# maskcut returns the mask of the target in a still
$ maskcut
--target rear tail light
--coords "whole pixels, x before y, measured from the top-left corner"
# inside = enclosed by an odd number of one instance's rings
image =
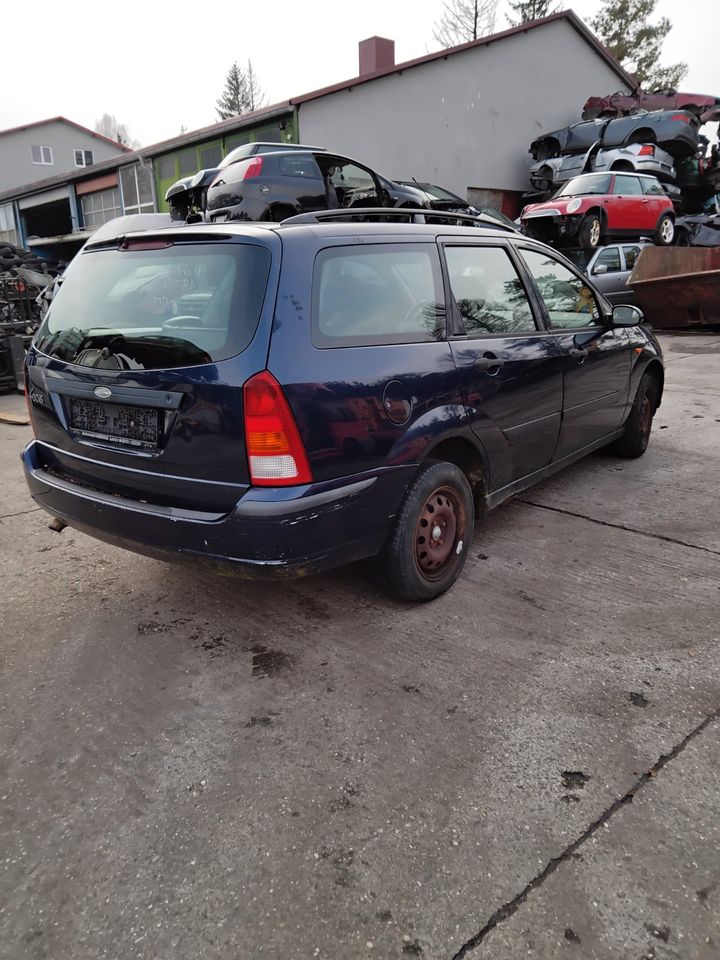
[[[249,163],[243,175],[243,180],[255,178],[261,175],[263,164],[263,160],[262,156],[255,156]]]
[[[251,482],[259,486],[285,486],[312,483],[312,475],[302,440],[287,400],[280,385],[269,371],[262,371],[251,378],[244,384],[244,417],[246,444]]]
[[[643,145],[639,151],[638,156],[655,156],[655,147],[652,145]]]
[[[679,121],[689,123],[693,123],[693,115],[688,113],[677,113],[672,115],[671,120],[674,121]]]

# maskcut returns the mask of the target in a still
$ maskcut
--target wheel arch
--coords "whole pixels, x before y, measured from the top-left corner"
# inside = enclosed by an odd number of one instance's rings
[[[665,375],[664,368],[661,362],[656,359],[651,359],[645,369],[643,375],[649,375],[654,379],[658,388],[658,395],[656,409],[660,406],[664,389]]]
[[[476,444],[467,437],[455,436],[441,440],[427,449],[422,463],[435,460],[453,463],[464,473],[472,490],[477,513],[487,511],[486,498],[489,491],[488,482],[489,477],[487,461],[485,455]]]
[[[288,202],[278,202],[270,205],[269,210],[273,222],[280,222],[284,219],[294,216],[300,212],[299,208]]]

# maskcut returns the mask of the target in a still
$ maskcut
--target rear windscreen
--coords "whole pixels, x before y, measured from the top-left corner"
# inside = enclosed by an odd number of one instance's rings
[[[215,362],[235,356],[248,346],[259,323],[272,257],[265,247],[244,243],[172,244],[155,249],[88,250],[74,261],[37,334],[35,344],[38,349],[65,362],[107,369],[158,369]]]

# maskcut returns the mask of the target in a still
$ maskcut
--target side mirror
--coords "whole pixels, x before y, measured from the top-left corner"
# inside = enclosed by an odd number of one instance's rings
[[[631,305],[618,305],[614,307],[612,315],[612,325],[615,327],[632,327],[641,324],[645,322],[644,314],[639,308]]]
[[[608,266],[605,264],[599,264],[594,266],[592,271],[593,275],[602,275],[608,273]]]

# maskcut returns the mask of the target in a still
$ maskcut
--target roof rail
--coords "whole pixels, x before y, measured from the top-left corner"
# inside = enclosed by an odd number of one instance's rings
[[[281,225],[318,223],[324,221],[363,220],[368,217],[375,217],[397,219],[406,219],[411,223],[417,224],[441,222],[447,222],[457,225],[459,221],[478,227],[488,226],[509,232],[518,232],[515,228],[503,223],[488,215],[482,214],[476,215],[439,211],[428,208],[418,208],[357,207],[348,209],[323,210],[295,215],[281,221]]]

